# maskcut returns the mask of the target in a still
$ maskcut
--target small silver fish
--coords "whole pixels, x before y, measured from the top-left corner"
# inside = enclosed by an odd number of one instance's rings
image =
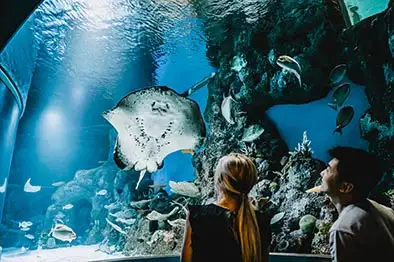
[[[136,221],[136,219],[134,218],[124,219],[126,218],[118,218],[117,217],[116,222],[119,222],[130,226],[131,225],[135,223]]]
[[[28,231],[31,229],[28,227],[23,227],[19,229],[22,231]]]
[[[31,234],[26,234],[25,237],[31,240],[35,239],[35,237]]]
[[[41,186],[35,186],[31,185],[30,180],[31,182],[31,178],[29,178],[25,184],[24,187],[24,191],[27,192],[31,193],[35,193],[41,190]]]
[[[72,242],[72,240],[76,239],[76,235],[74,231],[69,227],[63,224],[56,224],[51,230],[48,236],[52,235],[52,237],[62,241],[66,241],[70,243]]]
[[[347,71],[347,67],[346,64],[341,64],[336,66],[331,70],[331,71],[329,75],[329,79],[330,81],[333,85],[337,84],[342,81],[345,76]]]
[[[234,124],[234,122],[231,110],[232,108],[232,104],[234,101],[230,94],[229,96],[225,97],[223,97],[223,100],[221,106],[221,112],[226,121],[230,124]]]
[[[276,62],[278,66],[279,66],[283,69],[287,70],[293,73],[297,78],[299,82],[300,86],[302,86],[301,75],[302,72],[301,67],[297,61],[291,57],[286,55],[281,55],[283,56],[279,56]]]
[[[96,196],[103,196],[107,194],[107,190],[103,189],[101,190],[97,192],[96,191]]]
[[[329,106],[335,110],[336,110],[343,105],[343,104],[348,97],[350,93],[350,85],[346,83],[337,87],[333,93],[332,98],[332,102],[327,105]]]
[[[110,204],[104,205],[104,208],[110,210],[114,209],[119,208],[122,206],[119,202],[115,202]]]
[[[351,106],[344,106],[339,112],[336,119],[336,127],[334,131],[332,132],[334,133],[338,132],[339,133],[342,135],[342,129],[348,125],[352,120],[354,115],[354,108]]]
[[[52,183],[52,186],[58,187],[63,185],[66,183],[63,181],[57,181],[59,182]]]
[[[263,132],[265,131],[263,127],[257,124],[253,125],[252,125],[247,128],[244,129],[243,135],[241,141],[246,142],[251,142],[255,140],[260,137]]]
[[[0,193],[4,193],[6,190],[7,182],[7,178],[4,178],[4,182],[0,187]]]
[[[117,225],[111,222],[111,221],[106,218],[105,218],[108,224],[112,226],[110,227],[112,227],[117,231],[122,234],[125,234],[126,236],[126,232],[120,228],[121,227]]]
[[[68,210],[74,207],[73,206],[72,204],[68,204],[62,207],[63,210]]]
[[[22,221],[24,222],[19,222],[19,227],[22,228],[20,227],[24,228],[29,227],[33,225],[33,223],[29,221]]]

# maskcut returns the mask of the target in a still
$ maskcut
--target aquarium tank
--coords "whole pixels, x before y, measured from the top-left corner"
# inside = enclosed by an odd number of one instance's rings
[[[179,255],[182,245],[187,204],[209,204],[215,199],[213,180],[214,169],[220,157],[231,152],[243,153],[252,159],[258,170],[259,181],[250,193],[250,198],[263,200],[256,208],[266,211],[271,217],[272,240],[270,252],[314,254],[328,254],[328,230],[338,215],[325,194],[306,191],[321,183],[320,173],[330,159],[327,150],[338,145],[365,149],[379,156],[384,164],[384,177],[369,197],[394,209],[394,0],[150,0],[43,0],[13,35],[0,54],[0,241],[2,261],[57,261],[65,257],[80,261],[122,257]]]

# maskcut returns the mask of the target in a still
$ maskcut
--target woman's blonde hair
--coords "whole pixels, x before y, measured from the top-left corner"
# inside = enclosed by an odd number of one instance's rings
[[[262,255],[260,233],[255,211],[248,198],[248,194],[257,181],[257,171],[255,166],[251,160],[246,156],[238,153],[232,153],[221,158],[216,168],[215,175],[215,182],[217,187],[225,194],[239,200],[239,208],[237,212],[234,230],[234,234],[240,245],[242,254],[242,262],[258,262],[262,261]]]

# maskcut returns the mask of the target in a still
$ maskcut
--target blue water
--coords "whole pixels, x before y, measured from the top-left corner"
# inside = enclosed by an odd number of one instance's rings
[[[364,19],[368,17],[376,14],[383,11],[387,8],[389,0],[345,0],[345,3],[348,7],[353,6],[358,6],[359,8],[358,13],[361,17],[361,19]]]
[[[355,110],[355,114],[350,124],[343,129],[343,134],[341,135],[338,133],[333,134],[336,124],[336,117],[339,110],[335,111],[327,105],[331,101],[332,91],[323,99],[300,105],[280,105],[272,107],[267,111],[267,115],[274,121],[283,139],[288,146],[290,150],[294,150],[298,143],[302,141],[303,133],[306,130],[308,137],[311,141],[311,147],[314,152],[313,157],[324,161],[328,161],[330,157],[327,152],[328,149],[335,146],[350,146],[364,149],[368,149],[368,143],[360,137],[360,129],[359,120],[369,107],[368,100],[364,91],[364,87],[355,84],[346,78],[342,83],[346,82],[351,83],[351,90],[349,96],[343,106],[348,105],[352,105]]]
[[[156,71],[156,84],[169,86],[181,94],[190,87],[205,77],[215,71],[210,65],[205,55],[206,49],[205,42],[197,32],[192,32],[182,41],[176,41],[178,39],[173,39],[174,41],[165,44],[171,46],[174,51],[161,58],[161,65]],[[179,151],[167,156],[164,160],[164,167],[151,176],[155,184],[168,184],[169,180],[176,181],[192,181],[195,173],[192,163],[192,158],[191,154],[184,154]],[[202,114],[204,114],[208,92],[206,86],[188,97],[198,103]],[[181,23],[195,23],[198,27],[199,19],[191,18]],[[190,56],[191,50],[194,55]]]

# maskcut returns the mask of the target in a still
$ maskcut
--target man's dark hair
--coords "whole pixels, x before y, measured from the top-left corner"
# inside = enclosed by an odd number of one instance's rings
[[[381,165],[379,159],[374,155],[363,150],[349,147],[336,147],[329,150],[329,154],[334,158],[338,159],[339,161],[337,168],[339,178],[341,182],[345,182],[352,183],[356,194],[361,197],[367,197],[374,187],[375,187],[382,177],[383,173],[381,169]]]

